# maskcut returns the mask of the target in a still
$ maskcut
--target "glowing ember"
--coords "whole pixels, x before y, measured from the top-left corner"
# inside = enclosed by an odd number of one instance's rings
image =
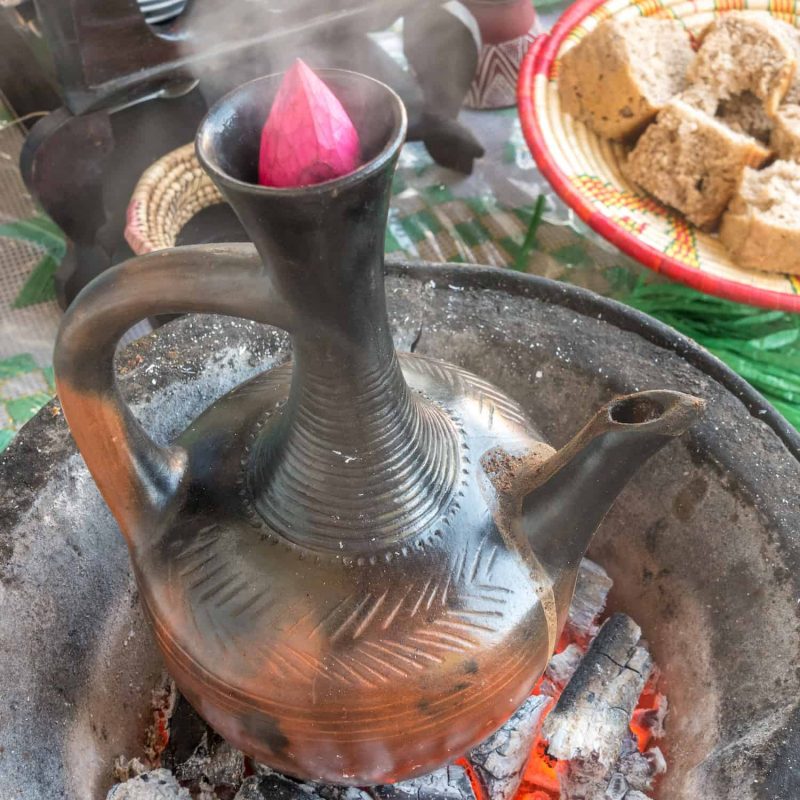
[[[559,778],[567,769],[570,762],[561,762],[547,753],[547,740],[538,734],[531,749],[531,755],[523,775],[522,782],[513,800],[561,800],[561,784]],[[639,753],[644,754],[653,746],[654,740],[664,736],[663,724],[667,706],[666,698],[656,690],[656,676],[651,676],[640,696],[630,724],[630,730],[635,738]],[[563,688],[544,676],[534,686],[533,695],[546,694],[554,698],[542,717],[541,725],[549,712],[554,708]],[[591,642],[591,637],[576,636],[565,630],[553,655],[561,654],[568,647],[577,645],[584,655]]]
[[[259,165],[259,181],[260,185],[284,188],[310,185],[342,176],[356,169],[360,162],[360,143],[358,133],[339,100],[305,63],[298,59],[284,77],[261,135]]]

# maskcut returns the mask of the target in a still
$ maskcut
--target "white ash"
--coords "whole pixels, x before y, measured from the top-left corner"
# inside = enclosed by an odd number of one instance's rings
[[[206,732],[197,748],[189,759],[175,768],[176,777],[183,784],[198,785],[204,782],[210,791],[219,786],[239,787],[245,776],[245,761],[243,753],[235,748],[226,741],[212,733]]]
[[[172,773],[165,769],[159,769],[141,774],[113,787],[107,795],[107,800],[193,800],[188,790],[181,787]]]
[[[548,753],[559,760],[595,759],[605,768],[611,767],[618,759],[637,703],[651,670],[652,662],[646,649],[637,646],[642,634],[637,624],[624,614],[614,614],[604,624],[544,724],[543,735],[548,741]]]
[[[256,765],[257,774],[246,779],[233,800],[373,800],[372,796],[359,788],[305,782],[283,775],[263,765]]]
[[[654,778],[666,771],[666,763],[660,749],[654,746],[643,754],[639,752],[635,736],[629,734],[626,738],[620,758],[610,769],[600,764],[596,757],[570,760],[560,774],[561,800],[627,800],[647,798],[647,794],[653,787]]]
[[[465,769],[459,765],[449,765],[424,776],[390,785],[372,787],[371,794],[378,800],[477,800],[472,784]]]
[[[634,712],[633,721],[639,726],[649,731],[654,739],[659,739],[664,737],[665,733],[665,721],[668,711],[668,700],[666,696],[662,694],[658,694],[656,707],[651,709],[638,709]]]
[[[573,638],[585,641],[597,635],[599,628],[597,620],[605,608],[608,594],[613,584],[612,580],[601,566],[588,559],[584,558],[581,563],[577,578],[575,592],[569,610],[565,629]]]
[[[153,764],[146,764],[138,758],[134,758],[129,760],[123,756],[119,756],[116,760],[113,767],[113,773],[114,777],[117,781],[122,783],[154,769]]]
[[[584,651],[577,644],[570,644],[561,652],[552,657],[545,671],[544,678],[541,689],[542,693],[552,697],[558,697],[572,678],[584,655]]]
[[[529,759],[532,746],[540,731],[544,716],[552,701],[548,696],[534,695],[520,707],[506,724],[469,753],[468,758],[486,789],[491,800],[511,800],[519,787],[525,767]]]

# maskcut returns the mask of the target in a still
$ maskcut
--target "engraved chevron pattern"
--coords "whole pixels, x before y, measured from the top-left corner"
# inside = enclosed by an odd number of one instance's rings
[[[175,560],[179,575],[183,582],[189,606],[198,630],[210,633],[223,652],[234,650],[242,652],[242,646],[234,629],[244,624],[249,625],[255,623],[263,612],[273,604],[273,598],[262,580],[256,586],[236,571],[232,560],[221,548],[223,528],[217,524],[200,529],[192,543],[179,552]]]
[[[443,384],[456,394],[466,394],[478,401],[480,412],[491,418],[498,413],[510,422],[520,425],[526,425],[527,421],[521,407],[491,384],[466,370],[450,365],[444,365],[420,356],[402,362],[407,369],[427,377],[438,383]]]
[[[492,582],[499,546],[487,544],[488,535],[472,553],[464,551],[457,560],[455,568],[397,590],[389,588],[360,597],[353,593],[322,617],[311,632],[312,637],[326,632],[331,642],[338,645],[336,655],[325,659],[325,676],[348,685],[371,688],[442,663],[452,654],[465,654],[480,647],[483,639],[501,630],[505,606],[512,591]]]
[[[500,546],[484,539],[475,548],[461,552],[454,565],[443,564],[440,573],[403,587],[388,586],[362,595],[354,592],[344,597],[319,619],[311,609],[294,621],[279,635],[279,646],[269,635],[263,642],[251,634],[259,629],[259,617],[278,600],[262,581],[254,583],[233,570],[233,563],[222,550],[224,539],[222,526],[212,525],[200,530],[194,541],[178,554],[176,561],[196,627],[214,639],[223,654],[238,653],[277,681],[287,679],[309,683],[335,681],[353,688],[373,689],[440,664],[454,654],[466,654],[480,647],[484,638],[500,631],[510,590],[493,582],[493,570]],[[306,651],[302,646],[303,634],[311,646]],[[328,653],[321,661],[315,654],[322,650]]]

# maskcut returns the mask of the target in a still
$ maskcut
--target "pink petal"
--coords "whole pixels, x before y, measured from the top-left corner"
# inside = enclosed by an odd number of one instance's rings
[[[259,183],[266,186],[291,187],[308,185],[339,177],[356,169],[360,163],[360,143],[357,131],[342,105],[331,91],[302,60],[297,59],[282,81],[261,135],[259,165]]]

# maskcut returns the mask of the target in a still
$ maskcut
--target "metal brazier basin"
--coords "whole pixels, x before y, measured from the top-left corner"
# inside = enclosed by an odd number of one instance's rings
[[[710,410],[688,438],[671,443],[635,478],[601,528],[590,553],[615,579],[612,607],[635,614],[662,670],[671,706],[665,750],[670,768],[659,789],[659,798],[790,798],[800,793],[796,752],[800,749],[797,664],[800,627],[797,617],[800,510],[794,499],[800,480],[800,439],[781,418],[721,364],[672,331],[635,312],[585,292],[544,280],[479,268],[392,265],[388,277],[389,308],[397,347],[455,362],[500,386],[545,426],[550,442],[559,447],[595,407],[617,394],[664,386],[704,397]],[[23,429],[0,463],[0,718],[0,796],[29,799],[102,798],[110,783],[114,757],[137,755],[149,717],[150,694],[163,667],[138,604],[124,543],[73,445],[57,406],[51,404]],[[221,317],[187,317],[128,348],[119,358],[123,390],[152,436],[165,443],[214,399],[257,371],[287,359],[288,337],[269,328]]]

